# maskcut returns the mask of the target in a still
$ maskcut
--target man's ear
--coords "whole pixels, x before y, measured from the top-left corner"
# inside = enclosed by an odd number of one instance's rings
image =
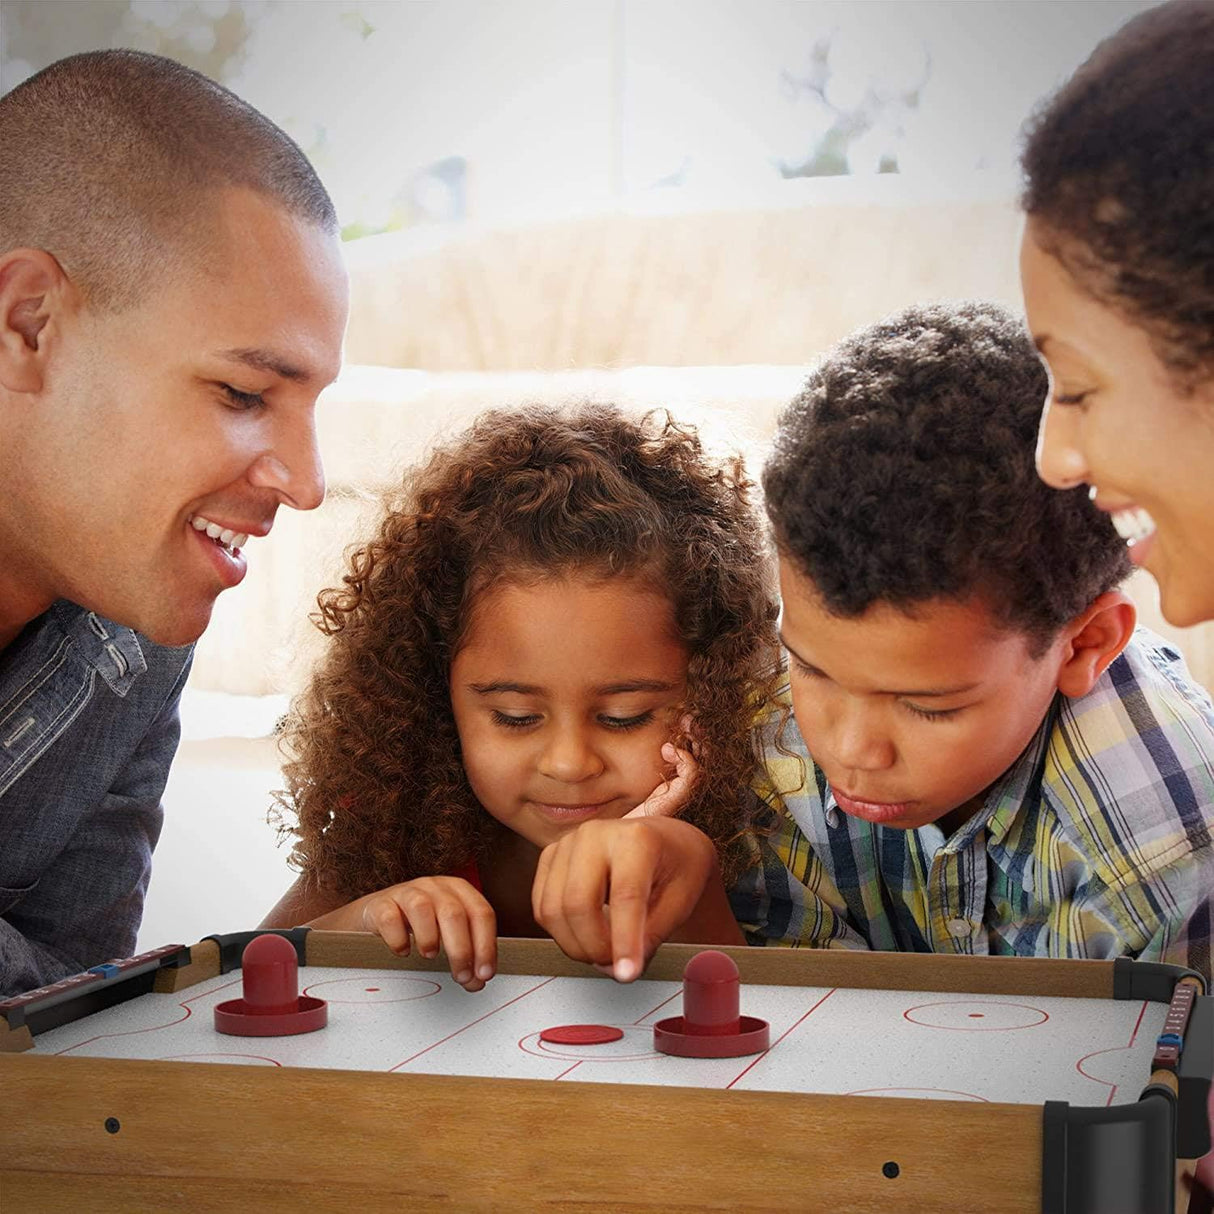
[[[42,388],[51,341],[58,327],[55,323],[57,310],[66,305],[74,290],[62,268],[52,255],[40,249],[15,249],[0,256],[0,386],[16,393],[37,392]]]
[[[1110,591],[1102,595],[1064,629],[1066,643],[1057,683],[1059,690],[1068,697],[1077,698],[1087,694],[1105,670],[1123,650],[1131,638],[1137,621],[1137,611],[1131,599],[1121,591]]]

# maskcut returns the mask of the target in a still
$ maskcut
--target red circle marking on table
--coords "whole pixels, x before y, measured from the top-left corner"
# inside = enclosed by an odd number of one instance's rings
[[[553,1044],[576,1045],[588,1045],[605,1044],[622,1039],[624,1035],[623,1030],[613,1026],[590,1024],[573,1024],[543,1029],[540,1034],[540,1039]]]
[[[1005,1032],[1029,1029],[1045,1023],[1050,1019],[1048,1013],[1029,1005],[1002,1000],[980,999],[949,999],[914,1006],[903,1011],[903,1018],[911,1023],[919,1026],[958,1032]],[[985,1019],[987,1024],[967,1026],[961,1023],[962,1019]],[[976,1006],[990,1010],[975,1011]]]

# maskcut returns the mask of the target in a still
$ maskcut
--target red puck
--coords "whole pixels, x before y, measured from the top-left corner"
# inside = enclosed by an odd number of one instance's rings
[[[610,1043],[621,1039],[624,1035],[623,1030],[612,1026],[589,1024],[572,1024],[544,1029],[540,1034],[540,1040],[554,1044],[573,1045],[593,1045]]]

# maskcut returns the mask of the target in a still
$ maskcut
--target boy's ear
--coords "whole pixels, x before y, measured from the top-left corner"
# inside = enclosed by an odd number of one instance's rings
[[[1121,591],[1110,591],[1100,596],[1064,630],[1066,644],[1057,682],[1058,689],[1068,697],[1077,698],[1087,694],[1104,671],[1122,651],[1131,639],[1137,620],[1137,611],[1131,599]]]
[[[40,249],[15,249],[0,256],[0,386],[14,393],[38,392],[43,384],[56,311],[74,290],[54,256]]]

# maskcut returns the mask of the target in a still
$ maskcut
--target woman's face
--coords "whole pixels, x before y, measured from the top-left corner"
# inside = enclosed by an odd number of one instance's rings
[[[1021,251],[1021,273],[1029,328],[1052,376],[1042,421],[1037,452],[1038,471],[1046,482],[1060,489],[1088,483],[1096,505],[1110,513],[1136,564],[1145,567],[1159,582],[1163,615],[1179,627],[1214,617],[1214,381],[1203,382],[1192,393],[1183,393],[1152,347],[1146,331],[1086,292],[1057,259],[1043,248],[1032,219],[1027,223]]]

